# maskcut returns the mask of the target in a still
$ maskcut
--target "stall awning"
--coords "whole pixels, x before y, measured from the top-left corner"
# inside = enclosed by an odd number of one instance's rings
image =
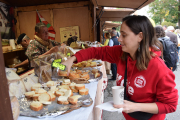
[[[155,0],[92,0],[93,4],[96,6],[100,6],[111,7],[126,8],[139,9],[145,6],[154,1]]]
[[[123,18],[128,15],[132,14],[135,10],[133,9],[103,9],[103,13],[100,19],[102,21],[122,21],[122,17]],[[100,10],[98,10],[97,13],[98,15],[100,12]]]
[[[0,2],[2,2],[11,6],[22,7],[29,6],[44,5],[48,4],[63,3],[73,2],[86,1],[90,1],[88,0],[0,0]]]

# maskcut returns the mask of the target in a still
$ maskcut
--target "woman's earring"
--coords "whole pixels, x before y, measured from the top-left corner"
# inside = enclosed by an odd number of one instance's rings
[[[138,51],[139,53],[140,51],[140,46],[139,44]]]

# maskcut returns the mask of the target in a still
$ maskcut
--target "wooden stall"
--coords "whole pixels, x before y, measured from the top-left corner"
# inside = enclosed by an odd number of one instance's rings
[[[17,30],[16,36],[18,36],[22,33],[26,33],[32,40],[34,37],[34,28],[36,24],[36,10],[42,15],[45,20],[53,26],[56,33],[55,41],[61,42],[60,33],[60,28],[65,27],[75,26],[79,26],[80,38],[80,40],[85,41],[94,41],[93,36],[94,35],[92,27],[94,22],[93,20],[92,13],[93,7],[90,1],[78,1],[80,2],[62,3],[60,5],[60,3],[45,5],[30,6],[22,7],[17,7],[15,10],[15,17],[17,20],[16,30]]]
[[[110,0],[112,1],[106,0],[44,0],[46,1],[40,0],[32,0],[28,1],[20,0],[0,0],[2,2],[11,6],[15,7],[15,17],[17,21],[16,28],[16,38],[22,33],[26,33],[32,40],[34,37],[34,29],[36,22],[36,9],[45,19],[45,20],[53,26],[56,32],[56,35],[55,40],[59,42],[61,42],[60,33],[59,29],[62,27],[77,26],[79,26],[80,36],[80,40],[85,41],[94,41],[100,38],[95,37],[100,30],[101,29],[96,29],[97,25],[96,23],[100,17],[96,17],[96,7],[99,6],[126,8],[139,9],[155,0],[125,0],[127,1],[119,0]],[[10,100],[8,92],[8,84],[5,73],[4,68],[4,62],[2,48],[0,51],[0,68],[1,66],[0,75],[0,79],[1,77],[0,84],[0,94],[1,98],[0,103],[1,106],[0,111],[0,118],[3,120],[13,120],[13,117],[11,109]],[[106,19],[102,19],[100,20],[104,21]]]

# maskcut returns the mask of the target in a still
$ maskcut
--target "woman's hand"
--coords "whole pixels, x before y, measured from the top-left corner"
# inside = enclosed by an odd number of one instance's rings
[[[64,65],[65,65],[67,70],[67,74],[69,75],[71,67],[74,61],[76,61],[76,57],[74,56],[72,57],[70,57],[67,61],[60,63]]]
[[[134,112],[138,111],[138,103],[131,102],[126,100],[124,100],[124,104],[118,105],[112,105],[116,108],[123,108],[123,112],[128,113]]]

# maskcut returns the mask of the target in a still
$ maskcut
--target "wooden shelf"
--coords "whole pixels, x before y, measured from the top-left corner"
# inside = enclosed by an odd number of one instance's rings
[[[19,51],[22,51],[26,49],[16,49],[11,51],[6,52],[2,52],[4,53],[2,54],[7,53]]]

